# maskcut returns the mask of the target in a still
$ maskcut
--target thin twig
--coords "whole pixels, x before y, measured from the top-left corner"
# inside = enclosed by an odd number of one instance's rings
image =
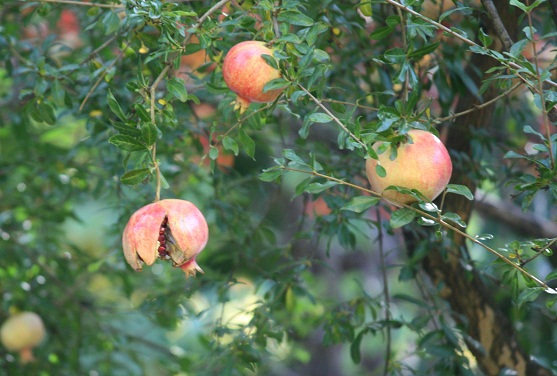
[[[394,0],[384,0],[388,3],[406,11],[419,18],[433,25],[440,30],[451,35],[465,43],[471,46],[482,49],[486,51],[490,51],[488,49],[478,44],[464,36],[437,22],[421,14]],[[521,66],[513,62],[507,62],[507,66],[516,69],[521,69]],[[557,88],[557,83],[556,83],[548,79],[543,82]],[[542,95],[541,93],[538,94]]]
[[[108,72],[116,63],[118,61],[121,59],[122,55],[118,55],[106,68],[100,74],[98,78],[88,92],[82,102],[80,106],[78,111],[81,112],[84,106],[88,100],[89,98],[98,86],[102,81]]]
[[[499,95],[486,102],[482,103],[483,104],[476,105],[469,109],[453,114],[449,116],[434,119],[434,123],[439,123],[451,120],[451,121],[456,118],[467,114],[488,106],[505,97],[522,85],[524,82],[520,81]]]
[[[314,103],[319,107],[328,115],[332,118],[334,122],[338,124],[350,137],[363,147],[367,152],[368,146],[349,130],[337,117],[328,110],[326,106],[324,106],[322,102],[310,93],[306,88],[299,84],[298,83],[298,87],[307,94]]]
[[[83,64],[89,61],[101,51],[105,48],[117,38],[119,34],[115,33],[98,47],[89,54],[82,62],[82,64]]]
[[[557,290],[550,287],[544,282],[517,264],[500,254],[495,250],[474,237],[469,235],[460,229],[443,220],[440,215],[436,216],[407,204],[398,203],[401,207],[409,209],[413,211],[420,216],[429,219],[451,231],[463,237],[488,251],[507,264],[511,266],[540,286],[544,288],[546,292],[553,294],[557,294]],[[314,170],[310,171],[281,166],[284,170],[307,174],[322,178],[356,189],[382,199],[386,199],[383,195],[377,192],[349,182],[320,173]]]
[[[176,52],[169,57],[164,63],[165,65],[157,77],[153,82],[149,89],[150,99],[151,122],[156,125],[155,109],[156,93],[158,87],[167,74],[171,66],[170,61],[176,57],[181,52]],[[156,158],[156,142],[152,148],[152,158],[156,174],[156,186],[155,201],[160,200],[161,180],[160,168]],[[230,0],[221,0],[201,16],[193,27],[194,31],[213,13],[218,9],[225,5]],[[181,45],[186,46],[193,34],[191,31],[185,38]]]
[[[124,6],[120,4],[111,4],[95,3],[91,3],[82,1],[70,0],[35,0],[38,2],[50,3],[65,4],[84,6],[115,9],[124,8]]]

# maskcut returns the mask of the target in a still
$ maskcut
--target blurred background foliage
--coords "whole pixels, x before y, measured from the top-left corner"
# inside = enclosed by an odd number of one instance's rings
[[[469,348],[474,339],[468,338],[436,285],[430,282],[420,263],[433,244],[451,241],[445,230],[436,227],[442,237],[405,248],[402,232],[388,221],[394,208],[383,202],[367,210],[346,210],[347,202],[363,193],[342,185],[320,187],[307,174],[291,172],[260,180],[261,171],[299,159],[319,165],[322,173],[365,187],[365,150],[329,117],[307,92],[366,143],[391,137],[394,130],[421,126],[443,135],[453,127],[473,127],[454,117],[456,103],[471,92],[480,97],[487,86],[476,84],[482,70],[466,69],[472,55],[468,44],[408,11],[380,1],[186,1],[132,0],[112,3],[54,1],[5,3],[0,10],[0,246],[3,255],[0,264],[1,322],[16,311],[36,311],[44,320],[48,337],[35,350],[36,362],[21,366],[17,355],[0,348],[0,374],[9,375],[276,375],[483,374]],[[470,235],[485,234],[482,239],[508,259],[523,261],[533,256],[533,240],[555,238],[555,194],[554,139],[547,115],[557,101],[551,86],[541,95],[528,92],[528,83],[506,92],[521,73],[536,88],[538,78],[551,76],[555,23],[544,2],[526,11],[518,28],[524,48],[494,58],[507,70],[495,71],[488,84],[503,93],[491,108],[495,120],[490,128],[473,130],[472,157],[452,151],[454,165],[467,166],[467,176],[478,186],[477,205],[467,229]],[[145,134],[156,147],[164,183],[161,197],[191,200],[202,210],[210,226],[210,240],[198,261],[206,274],[186,280],[182,272],[161,261],[137,274],[124,262],[120,235],[131,213],[155,198],[155,179]],[[548,368],[557,369],[553,301],[544,295],[516,301],[521,291],[532,283],[477,245],[463,261],[481,272],[491,287],[496,303],[513,324],[523,348]],[[241,116],[231,106],[235,96],[226,88],[221,71],[223,56],[236,42],[254,39],[275,43],[280,68],[288,82],[285,94],[272,104],[254,104]],[[482,26],[485,12],[474,2],[436,2],[408,1],[408,7],[489,48]],[[527,269],[542,280],[555,268],[550,245]],[[160,76],[155,92],[156,122],[152,124],[150,88]],[[406,231],[421,233],[430,230],[412,223]],[[117,135],[130,135],[134,143],[125,146]],[[535,39],[537,49],[535,60],[527,44]],[[507,67],[512,60],[527,73]],[[526,218],[534,222],[534,231],[526,227]]]

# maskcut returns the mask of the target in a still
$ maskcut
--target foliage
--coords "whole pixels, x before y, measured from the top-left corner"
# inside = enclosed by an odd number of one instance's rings
[[[220,375],[318,373],[317,363],[324,362],[332,374],[479,374],[471,349],[479,344],[458,321],[439,293],[442,286],[431,286],[420,265],[426,254],[449,243],[454,233],[467,237],[475,252],[459,261],[480,272],[494,289],[497,302],[518,328],[521,344],[548,367],[556,368],[550,324],[556,317],[552,250],[557,238],[498,236],[488,218],[471,224],[443,207],[448,194],[475,200],[469,186],[451,183],[440,199],[429,203],[417,190],[389,187],[415,197],[419,202],[396,209],[366,185],[364,159],[378,157],[371,145],[378,140],[398,144],[410,129],[424,129],[442,135],[448,129],[471,126],[460,122],[454,104],[470,91],[480,99],[492,87],[501,94],[471,111],[492,105],[498,119],[491,129],[473,130],[474,161],[452,150],[453,161],[475,185],[502,197],[509,196],[525,210],[546,218],[555,217],[557,140],[551,115],[557,103],[552,64],[542,61],[553,46],[545,43],[555,36],[544,2],[509,2],[523,14],[519,40],[505,53],[495,49],[494,38],[482,29],[477,4],[459,3],[439,11],[434,2],[282,0],[244,2],[132,0],[113,3],[46,1],[7,3],[0,13],[0,91],[1,115],[0,142],[0,241],[5,252],[0,266],[1,322],[14,310],[37,311],[45,321],[49,338],[35,351],[39,362],[21,366],[16,355],[0,350],[1,374]],[[198,260],[206,275],[186,280],[180,270],[160,261],[138,274],[127,266],[121,252],[121,233],[130,214],[155,199],[173,197],[191,200],[203,211],[210,225],[210,242]],[[235,43],[253,39],[266,41],[277,51],[265,61],[281,70],[282,77],[267,84],[266,90],[285,88],[275,103],[253,103],[244,114],[234,110],[235,95],[226,88],[221,71],[224,55]],[[497,66],[486,73],[466,69],[474,54],[490,56]],[[407,253],[400,250],[400,228],[426,236]],[[482,84],[477,86],[474,74],[485,74]]]

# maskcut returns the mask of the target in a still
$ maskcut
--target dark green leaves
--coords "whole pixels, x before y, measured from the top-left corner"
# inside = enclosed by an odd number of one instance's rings
[[[55,113],[53,107],[49,104],[41,101],[35,104],[32,108],[30,114],[33,119],[39,122],[44,122],[50,125],[54,125],[56,121]]]
[[[120,134],[116,135],[110,137],[108,141],[120,149],[126,151],[137,151],[146,150],[146,145],[139,141],[135,138],[130,136]]]
[[[270,81],[264,86],[263,91],[263,92],[267,92],[273,90],[281,89],[284,88],[290,84],[289,81],[286,80],[282,78],[278,78]]]
[[[149,177],[150,177],[151,173],[150,169],[148,168],[141,168],[143,169],[138,169],[129,171],[122,175],[121,180],[122,183],[128,185],[133,185],[141,183],[143,181]]]
[[[125,121],[126,117],[120,105],[115,98],[110,90],[108,90],[107,99],[108,105],[111,110],[120,120]]]
[[[351,199],[346,205],[342,207],[342,210],[352,211],[357,213],[361,213],[374,206],[381,200],[377,197],[367,196],[358,196]]]
[[[412,222],[417,216],[415,210],[408,208],[402,208],[397,210],[391,214],[390,224],[392,228],[399,228],[404,226]]]
[[[316,123],[327,123],[332,121],[333,119],[330,115],[323,113],[313,113],[308,116],[308,121]]]
[[[186,89],[184,80],[181,78],[175,78],[177,77],[170,79],[166,83],[168,91],[181,102],[186,102],[188,99],[188,94]]]
[[[452,193],[464,196],[465,197],[469,200],[473,200],[474,199],[474,195],[472,193],[469,188],[463,185],[453,184],[448,184],[446,188],[447,193]]]
[[[314,22],[313,19],[296,10],[290,10],[279,13],[278,20],[280,22],[285,22],[283,23],[299,26],[312,26]]]

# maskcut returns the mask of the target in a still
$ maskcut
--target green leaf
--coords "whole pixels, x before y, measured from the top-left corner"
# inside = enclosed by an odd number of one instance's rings
[[[149,114],[144,106],[138,103],[136,103],[134,107],[135,110],[140,120],[144,121],[145,122],[150,122],[151,119]]]
[[[238,138],[243,150],[247,155],[253,159],[255,159],[255,143],[253,139],[249,136],[243,128],[240,128],[238,132]]]
[[[282,168],[282,166],[275,166],[268,169],[262,170],[264,171],[259,174],[259,179],[266,182],[271,182],[275,181],[280,177],[287,171]]]
[[[509,4],[518,8],[522,10],[522,11],[526,13],[528,10],[527,6],[519,1],[517,0],[510,0],[509,3]]]
[[[384,178],[386,175],[387,174],[385,168],[382,166],[378,164],[377,164],[375,168],[376,172],[378,176]]]
[[[266,92],[283,88],[289,85],[289,81],[286,80],[282,78],[278,78],[270,81],[266,84],[265,85],[262,92]]]
[[[391,34],[394,30],[394,27],[388,26],[384,26],[374,30],[370,35],[371,40],[380,40],[385,38]]]
[[[504,158],[509,159],[525,159],[529,160],[532,159],[528,157],[521,154],[517,153],[513,151],[508,151],[504,156]]]
[[[324,183],[315,182],[308,184],[303,191],[314,194],[320,193],[330,188],[339,184],[340,183],[338,183],[334,181],[328,181]]]
[[[278,14],[278,19],[279,23],[283,23],[300,26],[313,26],[314,20],[298,11],[292,11],[284,11]]]
[[[489,35],[484,32],[482,28],[480,28],[478,36],[483,46],[487,48],[488,47],[490,46],[493,40],[492,39]]]
[[[146,178],[150,176],[151,173],[149,168],[141,168],[143,169],[138,169],[129,171],[124,174],[121,178],[121,182],[126,185],[133,185],[138,184],[145,180]]]
[[[145,145],[149,146],[153,145],[156,141],[157,140],[159,131],[155,125],[149,122],[145,123],[143,123],[141,127],[141,132],[142,140],[144,141]]]
[[[54,125],[56,121],[56,117],[54,111],[54,109],[48,104],[43,102],[36,104],[36,112],[37,116],[36,120],[43,121],[50,125]]]
[[[517,299],[517,303],[519,307],[520,308],[524,303],[533,301],[544,291],[544,287],[529,287],[531,288],[526,288],[520,292],[520,293]]]
[[[239,153],[239,149],[238,145],[234,139],[228,136],[226,136],[222,139],[222,143],[225,149],[232,151],[236,157]]]
[[[523,128],[523,132],[527,134],[531,134],[536,136],[542,140],[544,140],[545,142],[546,139],[544,135],[536,131],[529,125],[525,125]]]
[[[436,50],[440,43],[441,42],[435,42],[435,43],[422,47],[410,53],[408,56],[410,58],[418,59],[422,57],[431,53]]]
[[[371,207],[376,205],[380,200],[380,198],[371,196],[359,196],[353,198],[345,205],[340,209],[354,212],[359,213],[363,212]]]
[[[120,120],[125,121],[126,121],[126,117],[122,109],[110,90],[108,90],[107,99],[108,104],[111,110]]]
[[[133,126],[128,125],[128,124],[115,121],[112,122],[112,127],[118,131],[119,133],[123,134],[137,138],[141,137],[141,130]]]
[[[350,353],[352,360],[355,364],[359,364],[361,360],[361,354],[360,347],[363,336],[367,330],[363,330],[356,336],[350,347]]]
[[[267,54],[262,54],[261,56],[267,63],[269,65],[275,69],[279,69],[278,63],[275,57]]]
[[[118,30],[120,22],[120,20],[116,13],[112,11],[111,11],[106,12],[106,13],[102,23],[104,25],[104,29],[105,35],[111,34]]]
[[[406,59],[406,51],[401,48],[393,48],[388,50],[384,53],[384,57],[387,62],[395,64],[402,64]]]
[[[552,272],[549,273],[545,278],[545,282],[546,282],[557,279],[557,269]]]
[[[113,144],[120,149],[126,151],[137,151],[146,150],[146,146],[139,141],[135,138],[130,136],[119,134],[121,135],[115,135],[109,138],[109,142]]]
[[[283,152],[283,156],[288,160],[296,164],[303,166],[307,166],[309,165],[292,150],[290,149],[284,149]]]
[[[461,227],[466,228],[467,226],[466,222],[463,221],[459,215],[455,213],[450,212],[448,213],[444,213],[441,218],[445,221],[450,221],[460,226]]]
[[[323,113],[313,113],[308,116],[308,120],[315,123],[327,123],[332,121],[333,119],[330,115]]]
[[[166,86],[169,92],[180,101],[185,103],[188,99],[188,95],[184,80],[182,78],[176,77],[175,78],[169,79],[166,84]]]
[[[464,196],[465,197],[469,200],[473,200],[474,199],[474,195],[472,193],[469,188],[463,185],[455,184],[451,184],[447,185],[446,190],[448,193],[452,193]]]
[[[416,216],[415,211],[409,208],[402,208],[397,210],[391,214],[390,224],[392,228],[399,228],[408,224],[412,222]]]

